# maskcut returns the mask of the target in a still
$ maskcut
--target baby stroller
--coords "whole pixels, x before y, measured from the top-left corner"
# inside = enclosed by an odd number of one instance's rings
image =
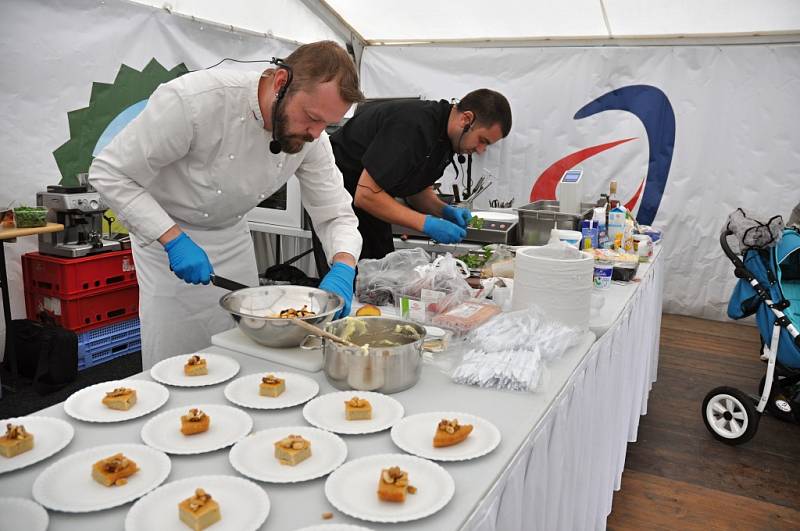
[[[701,411],[706,427],[716,439],[730,445],[737,445],[748,441],[756,434],[761,414],[765,409],[780,419],[800,423],[800,302],[800,231],[796,228],[784,229],[782,220],[778,215],[766,224],[749,219],[740,208],[731,215],[720,237],[722,249],[735,267],[735,275],[739,280],[730,299],[727,312],[731,319],[740,319],[755,314],[762,345],[761,359],[767,361],[767,369],[759,387],[759,397],[754,397],[732,387],[718,387],[709,392],[703,401]]]

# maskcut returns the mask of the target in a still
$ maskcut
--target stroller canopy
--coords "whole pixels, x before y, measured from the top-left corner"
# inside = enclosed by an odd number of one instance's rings
[[[790,229],[784,231],[784,236],[776,247],[774,253],[778,283],[784,298],[790,305],[784,312],[796,327],[800,325],[800,232]]]

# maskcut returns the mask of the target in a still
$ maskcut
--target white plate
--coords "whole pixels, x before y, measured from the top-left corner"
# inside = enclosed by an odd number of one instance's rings
[[[401,454],[383,454],[369,456],[348,462],[330,475],[325,484],[325,495],[329,502],[340,511],[350,516],[368,521],[390,523],[405,522],[420,519],[431,515],[442,509],[451,499],[455,490],[454,480],[446,470],[437,464],[417,457]],[[392,466],[398,466],[408,473],[409,483],[418,489],[415,495],[408,494],[404,503],[385,502],[378,499],[376,492],[382,469]]]
[[[33,486],[33,498],[50,510],[79,513],[97,511],[115,507],[137,499],[162,483],[170,473],[171,462],[168,456],[161,452],[140,444],[114,444],[91,448],[65,457],[45,469],[36,479]],[[111,456],[117,453],[122,453],[138,465],[139,471],[128,477],[126,485],[110,487],[103,486],[92,478],[92,467],[95,462]]]
[[[295,406],[305,403],[319,393],[319,385],[315,380],[299,374],[290,372],[274,372],[266,371],[261,373],[251,374],[238,378],[230,383],[225,387],[224,394],[227,399],[233,403],[240,406],[257,409],[281,409]],[[259,387],[262,378],[271,373],[277,377],[285,380],[285,391],[277,397],[260,396]]]
[[[46,531],[49,524],[49,517],[45,509],[40,505],[26,498],[10,497],[0,498],[0,515],[2,515],[2,521],[0,521],[0,530],[29,531]]]
[[[169,399],[169,391],[163,385],[153,382],[142,380],[121,380],[104,382],[87,387],[72,394],[64,403],[64,411],[72,417],[82,421],[104,423],[126,421],[146,415],[159,408]],[[114,410],[109,408],[101,402],[106,393],[120,387],[134,388],[137,392],[137,401],[128,411]]]
[[[180,454],[185,455],[206,453],[224,448],[244,439],[251,432],[253,425],[253,420],[248,414],[234,407],[223,405],[201,404],[172,409],[159,414],[148,421],[141,430],[141,437],[146,445],[170,454]],[[209,429],[205,432],[187,436],[180,432],[181,423],[180,417],[187,414],[189,409],[195,407],[203,411],[210,417]]]
[[[237,471],[246,476],[260,481],[278,483],[291,483],[305,481],[324,476],[339,467],[347,458],[347,447],[344,441],[335,434],[315,428],[307,427],[280,427],[257,432],[237,443],[232,449],[229,455],[230,463]],[[282,465],[274,456],[274,443],[291,434],[299,435],[311,442],[311,457],[294,466]]]
[[[74,428],[68,423],[62,420],[49,417],[28,416],[10,419],[0,420],[0,436],[5,434],[7,423],[22,424],[28,432],[34,435],[34,445],[33,449],[18,455],[12,458],[0,457],[0,474],[26,467],[48,458],[61,450],[70,443],[74,435]]]
[[[226,381],[235,376],[240,371],[240,366],[237,361],[227,356],[209,353],[198,352],[197,354],[207,360],[208,375],[186,376],[184,372],[184,365],[192,354],[179,355],[161,361],[151,368],[150,374],[153,379],[164,384],[180,387],[197,387],[213,385]]]
[[[490,422],[480,417],[460,412],[432,412],[418,414],[406,417],[392,427],[391,434],[392,440],[400,449],[423,458],[441,461],[459,461],[472,459],[486,455],[495,449],[501,441],[501,435],[498,429]],[[434,434],[439,422],[443,419],[454,419],[458,419],[460,424],[472,424],[475,428],[464,441],[456,445],[439,448],[434,448],[432,443]]]
[[[365,527],[346,524],[320,524],[296,530],[297,531],[373,531],[370,529]]]
[[[219,503],[221,519],[210,528],[214,531],[243,531],[259,529],[265,521],[270,511],[270,501],[265,491],[253,482],[238,477],[221,475],[213,475],[188,478],[166,484],[136,502],[131,508],[125,520],[125,531],[185,531],[189,528],[179,519],[178,504],[183,500],[193,495],[197,488],[202,488],[207,492]]]
[[[343,391],[326,394],[318,397],[307,404],[303,410],[303,416],[311,424],[319,428],[342,434],[367,434],[382,431],[391,427],[403,417],[405,408],[395,399],[380,393],[361,391]],[[366,420],[348,421],[345,416],[345,402],[354,397],[358,397],[368,400],[372,407],[372,419]]]

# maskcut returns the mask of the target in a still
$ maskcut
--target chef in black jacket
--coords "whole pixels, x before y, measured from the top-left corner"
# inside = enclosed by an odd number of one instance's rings
[[[485,149],[508,135],[512,122],[510,106],[503,94],[487,89],[479,89],[469,93],[455,105],[446,101],[402,100],[376,102],[360,105],[351,119],[330,137],[336,163],[343,175],[345,187],[354,199],[354,210],[359,220],[359,230],[363,238],[361,258],[381,258],[394,250],[391,224],[396,224],[424,233],[440,243],[458,243],[464,238],[471,214],[468,209],[448,205],[439,199],[432,186],[441,176],[456,154],[484,153]],[[319,274],[323,275],[327,268],[327,261],[319,241],[314,233],[314,251]],[[394,198],[403,198],[408,206],[402,204]]]

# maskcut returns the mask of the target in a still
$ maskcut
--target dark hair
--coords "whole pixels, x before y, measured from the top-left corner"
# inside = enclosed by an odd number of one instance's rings
[[[512,124],[512,118],[510,106],[508,100],[500,93],[492,90],[483,88],[472,91],[462,98],[456,107],[460,112],[470,111],[475,115],[475,119],[478,124],[489,128],[495,124],[499,124],[504,138],[509,134]]]
[[[354,103],[362,101],[365,97],[359,89],[358,78],[354,63],[344,48],[332,41],[320,41],[301,46],[286,58],[285,63],[292,68],[293,79],[288,92],[295,92],[299,90],[308,90],[313,85],[337,80],[340,97],[347,103]]]

